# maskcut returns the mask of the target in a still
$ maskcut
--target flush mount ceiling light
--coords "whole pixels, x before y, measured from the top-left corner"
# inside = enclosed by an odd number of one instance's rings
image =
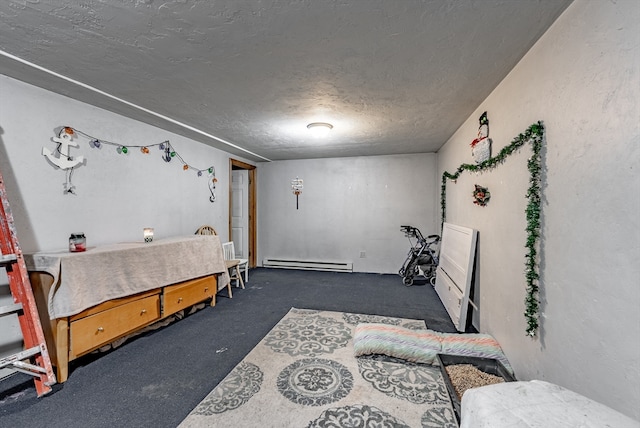
[[[307,128],[313,133],[314,136],[323,136],[327,134],[333,127],[334,126],[329,123],[325,122],[315,122],[307,124]]]

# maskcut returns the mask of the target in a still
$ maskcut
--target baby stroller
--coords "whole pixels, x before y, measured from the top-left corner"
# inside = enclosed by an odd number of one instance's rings
[[[411,247],[404,263],[399,271],[399,275],[403,277],[403,281],[406,286],[412,286],[416,275],[423,275],[432,285],[435,285],[436,275],[436,269],[438,265],[438,258],[437,245],[440,240],[440,236],[436,235],[430,235],[425,239],[418,228],[410,226],[401,226],[401,230],[409,240]],[[415,245],[412,239],[416,239]]]

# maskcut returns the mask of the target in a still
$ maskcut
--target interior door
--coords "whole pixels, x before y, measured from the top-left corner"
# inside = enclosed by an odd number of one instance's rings
[[[248,230],[249,226],[248,181],[248,170],[232,170],[232,204],[231,208],[232,228],[232,234],[231,239],[234,243],[236,255],[237,258],[248,258]]]

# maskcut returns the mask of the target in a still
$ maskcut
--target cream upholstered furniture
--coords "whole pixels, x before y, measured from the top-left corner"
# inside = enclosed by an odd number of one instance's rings
[[[244,272],[244,283],[248,282],[248,259],[236,257],[235,250],[235,246],[233,241],[229,241],[231,242],[226,243],[226,250],[223,251],[228,251],[228,260],[239,260],[239,269]]]
[[[242,289],[245,289],[240,269],[240,260],[233,258],[233,242],[227,242],[222,244],[224,258],[226,262],[229,273],[230,280],[236,280],[236,287],[239,283]],[[231,291],[230,293],[229,293],[231,298]]]
[[[157,240],[149,243],[132,242],[88,248],[85,252],[71,253],[66,250],[25,254],[25,259],[52,363],[57,369],[57,380],[62,383],[67,380],[69,362],[197,303],[209,300],[214,307],[216,291],[230,284],[219,237],[191,235]]]

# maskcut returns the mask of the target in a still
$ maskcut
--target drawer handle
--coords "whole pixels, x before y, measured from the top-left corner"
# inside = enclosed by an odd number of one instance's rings
[[[183,300],[183,298],[181,297],[179,298],[178,299],[178,303],[181,303]]]
[[[142,309],[140,315],[143,315],[148,312],[147,311],[146,309]]]
[[[104,332],[104,328],[102,327],[98,327],[97,330],[97,332]]]
[[[204,290],[205,293],[208,292],[209,288],[207,286]]]

